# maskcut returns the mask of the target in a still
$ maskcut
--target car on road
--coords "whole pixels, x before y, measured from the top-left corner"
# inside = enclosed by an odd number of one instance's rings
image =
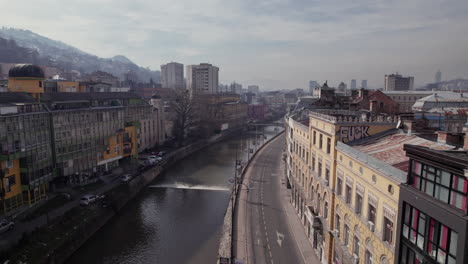
[[[148,161],[151,165],[155,165],[159,162],[163,160],[163,158],[162,157],[151,155],[153,156],[148,156]]]
[[[11,221],[4,219],[5,220],[1,220],[0,225],[0,233],[3,233],[13,229],[15,224],[13,223],[15,222]]]
[[[121,179],[122,182],[127,182],[131,180],[131,175],[130,174],[126,174],[122,176]]]
[[[87,195],[83,196],[80,200],[80,205],[87,206],[95,202],[96,200],[96,196],[94,195]]]
[[[164,157],[166,154],[166,152],[164,151],[160,151],[158,154],[159,157]]]

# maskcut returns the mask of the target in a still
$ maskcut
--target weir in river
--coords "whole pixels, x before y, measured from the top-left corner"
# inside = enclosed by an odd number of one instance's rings
[[[253,143],[254,135],[250,134],[210,146],[175,164],[169,169],[125,207],[70,258],[69,263],[202,263],[215,263],[217,256],[218,242],[222,224],[232,186],[229,182],[234,175],[234,167],[236,156],[246,161],[247,157],[247,142]],[[265,135],[269,138],[279,132],[270,126],[265,128]]]

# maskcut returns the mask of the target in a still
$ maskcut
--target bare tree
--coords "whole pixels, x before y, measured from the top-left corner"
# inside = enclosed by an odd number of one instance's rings
[[[174,114],[173,129],[173,135],[176,141],[178,146],[180,146],[184,144],[188,136],[192,134],[194,130],[197,130],[199,120],[196,102],[190,94],[188,90],[184,90],[180,89],[175,91],[175,99],[171,103],[171,107]]]

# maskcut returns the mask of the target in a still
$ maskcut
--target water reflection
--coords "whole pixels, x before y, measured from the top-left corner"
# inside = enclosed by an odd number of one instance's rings
[[[218,241],[224,215],[228,201],[230,185],[228,179],[233,177],[236,155],[245,160],[247,156],[247,141],[253,143],[255,135],[251,134],[243,139],[235,139],[213,145],[182,161],[172,167],[131,202],[126,207],[79,250],[70,258],[70,263],[214,263],[217,257]],[[265,136],[270,137],[275,134],[274,127],[267,127]]]

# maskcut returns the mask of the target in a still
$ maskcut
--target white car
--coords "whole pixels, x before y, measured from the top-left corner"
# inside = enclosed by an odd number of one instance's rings
[[[96,201],[96,196],[94,195],[87,195],[83,196],[80,200],[80,205],[84,205],[85,206],[89,205],[94,202]]]
[[[147,158],[150,163],[151,164],[155,164],[160,160],[158,159],[159,157],[152,155],[154,156],[148,156],[148,158]]]
[[[14,223],[14,222],[7,220],[2,220],[0,223],[0,233],[3,233],[13,229],[15,224]]]
[[[126,174],[122,176],[121,179],[122,182],[127,182],[131,180],[131,175],[130,174]]]

